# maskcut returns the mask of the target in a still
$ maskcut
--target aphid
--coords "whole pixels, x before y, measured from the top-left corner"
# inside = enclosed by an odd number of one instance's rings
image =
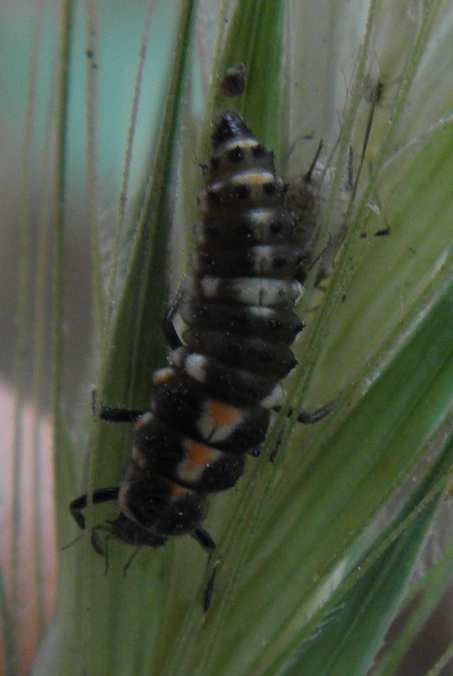
[[[107,531],[109,536],[135,546],[161,547],[170,536],[189,534],[209,551],[216,545],[201,525],[206,514],[208,494],[232,488],[243,472],[246,454],[257,455],[267,431],[271,414],[282,405],[285,395],[281,382],[297,363],[290,346],[304,326],[294,311],[294,304],[302,293],[308,258],[307,247],[311,234],[299,217],[285,206],[286,184],[275,174],[273,154],[257,141],[238,114],[226,111],[215,124],[212,136],[213,153],[210,161],[206,186],[198,196],[202,220],[196,228],[197,245],[193,273],[186,278],[164,321],[164,329],[170,349],[169,366],[155,372],[149,411],[135,411],[102,407],[100,417],[111,422],[135,422],[135,440],[130,461],[121,485],[94,490],[92,498],[94,503],[118,501],[119,513],[115,519],[94,529],[92,541],[97,552],[103,550],[96,538],[96,530]],[[71,502],[70,509],[80,528],[86,527],[82,511],[87,505],[87,494]],[[316,423],[332,409],[330,405],[312,413],[301,411],[298,419],[304,423]],[[186,326],[180,337],[173,325],[177,314]]]
[[[221,81],[221,91],[224,96],[233,97],[241,95],[245,89],[246,81],[246,66],[242,63],[230,67],[226,70]]]
[[[387,236],[391,234],[391,229],[389,226],[385,226],[387,227],[377,230],[374,234],[375,237],[380,237]]]

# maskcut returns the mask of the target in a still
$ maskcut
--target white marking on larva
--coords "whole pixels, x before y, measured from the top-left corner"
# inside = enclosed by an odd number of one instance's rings
[[[285,399],[285,391],[283,387],[279,384],[277,384],[270,393],[260,402],[260,406],[266,409],[272,409],[277,406],[281,405]]]
[[[153,381],[154,385],[158,385],[169,381],[174,377],[175,373],[174,369],[170,367],[164,367],[154,372],[153,377]]]
[[[245,277],[241,278],[235,278],[231,280],[233,287],[233,291],[238,302],[250,305],[267,306],[278,306],[287,303],[293,304],[301,295],[303,288],[299,282],[295,281],[289,282],[272,278],[256,278]]]
[[[154,417],[151,411],[148,411],[138,418],[138,419],[135,426],[139,428],[149,423]]]
[[[228,185],[228,181],[222,180],[217,180],[219,181],[211,182],[209,185],[209,192],[211,193],[216,192],[220,192],[225,185]]]
[[[216,158],[227,152],[233,149],[238,148],[245,149],[257,147],[259,144],[254,138],[246,137],[243,138],[235,139],[224,142],[219,148],[216,154]]]
[[[275,209],[273,208],[260,207],[260,208],[257,207],[248,211],[246,215],[250,223],[255,224],[264,225],[268,225],[272,221],[275,216]]]
[[[306,325],[302,324],[302,328],[295,334],[293,342],[296,342],[302,333],[303,333],[305,326]]]
[[[231,187],[247,186],[248,188],[257,189],[268,183],[281,183],[274,175],[272,172],[260,170],[247,170],[243,171],[240,171],[227,178],[224,180],[218,180],[209,184],[209,193],[220,193],[223,189],[227,190]]]
[[[273,318],[274,316],[274,312],[272,309],[265,307],[255,306],[252,305],[248,308],[250,313],[256,317],[261,318]]]
[[[184,363],[185,353],[186,355],[185,348],[181,347],[173,350],[169,353],[168,358],[169,362],[175,366],[181,368]]]
[[[139,446],[135,445],[134,445],[132,449],[132,460],[142,469],[146,469],[147,465],[147,462]]]
[[[269,236],[269,227],[275,216],[275,209],[271,208],[257,208],[248,210],[246,217],[256,239],[259,240],[266,240]]]
[[[197,298],[198,294],[197,285],[197,280],[193,275],[189,274],[184,278],[182,285],[182,291],[183,297],[189,299],[193,299]]]
[[[213,429],[210,439],[211,442],[216,443],[224,441],[231,437],[233,433],[240,425],[242,421],[242,416],[234,422],[227,425],[219,425]]]
[[[220,278],[209,276],[208,275],[201,278],[198,278],[193,275],[187,275],[184,281],[183,296],[185,300],[192,300],[199,301],[200,293],[205,299],[214,298],[218,295],[219,287],[222,281]]]
[[[176,472],[176,476],[182,481],[189,483],[195,483],[199,481],[204,473],[205,467],[204,465],[195,465],[189,461],[184,460],[177,464]]]
[[[268,305],[273,303],[271,301],[273,285],[273,280],[269,280],[245,278],[234,279],[234,290],[240,302],[252,305]]]
[[[271,172],[265,171],[255,171],[245,171],[239,172],[235,174],[231,177],[231,181],[233,185],[237,186],[244,185],[255,188],[274,181],[276,177]]]
[[[261,245],[253,247],[254,261],[254,270],[256,274],[265,274],[269,272],[272,268],[273,257],[272,253],[274,248],[270,246]]]
[[[195,240],[198,244],[202,244],[206,242],[205,233],[205,229],[202,223],[195,223],[193,227],[193,235]]]
[[[178,313],[173,320],[174,330],[175,328],[176,333],[182,342],[183,342],[183,338],[182,338],[184,333],[187,328],[187,325],[182,316]]]
[[[215,298],[217,295],[220,281],[219,278],[210,277],[206,276],[201,279],[201,286],[203,294],[206,298]]]
[[[303,285],[298,281],[293,281],[291,283],[293,295],[294,303],[298,302],[298,301],[301,297],[303,295],[304,289]]]
[[[216,429],[216,424],[214,419],[205,411],[200,416],[197,421],[196,425],[203,439],[210,442]]]
[[[198,193],[197,200],[197,204],[200,211],[200,212],[205,213],[209,210],[209,201],[207,195],[207,191],[208,190],[204,189]]]
[[[184,369],[188,375],[189,375],[199,382],[204,382],[206,378],[206,374],[207,360],[203,355],[196,353],[192,353],[186,357],[184,365]]]
[[[129,481],[121,481],[120,488],[118,496],[118,502],[121,512],[125,514],[131,521],[138,523],[137,520],[129,509],[128,506],[128,493],[130,485]]]

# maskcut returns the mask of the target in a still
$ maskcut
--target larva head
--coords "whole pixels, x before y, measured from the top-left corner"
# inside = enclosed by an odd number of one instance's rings
[[[258,142],[239,114],[227,111],[221,115],[215,124],[212,136],[213,153],[210,162],[206,191],[200,193],[200,207],[205,212],[218,208],[230,210],[232,208],[247,209],[253,206],[267,206],[269,195],[272,206],[281,200],[284,190],[283,181],[275,176],[273,157],[273,153]]]
[[[234,112],[226,111],[221,116],[215,124],[212,138],[213,149],[215,150],[220,146],[228,141],[237,140],[244,137],[250,137],[252,136],[251,132],[238,114]]]
[[[262,170],[274,171],[273,160],[273,153],[260,143],[258,141],[238,113],[225,111],[215,123],[212,135],[212,143],[213,153],[210,166],[211,174],[215,174],[222,171],[235,172],[251,168]]]

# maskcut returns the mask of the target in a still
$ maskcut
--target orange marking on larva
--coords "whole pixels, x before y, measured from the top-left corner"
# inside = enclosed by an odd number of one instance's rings
[[[168,367],[157,370],[153,376],[153,384],[158,385],[163,384],[169,381],[174,377],[175,373],[174,369]]]
[[[180,497],[188,493],[188,489],[174,482],[168,481],[169,487],[169,493],[170,497],[175,498]]]
[[[235,422],[241,417],[241,410],[234,407],[215,400],[208,400],[207,405],[207,411],[210,417],[214,420],[216,424],[220,426],[233,424]]]
[[[209,463],[215,453],[215,449],[188,438],[187,438],[182,442],[187,454],[187,460],[184,462],[188,469],[206,465]]]

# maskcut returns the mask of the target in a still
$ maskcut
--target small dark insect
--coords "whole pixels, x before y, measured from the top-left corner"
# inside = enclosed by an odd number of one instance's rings
[[[221,81],[221,91],[224,96],[234,97],[242,94],[245,88],[246,82],[246,66],[243,64],[238,64],[228,68],[225,73]]]
[[[391,228],[388,226],[386,227],[376,231],[374,234],[375,237],[378,237],[387,236],[391,234]]]
[[[101,407],[100,418],[110,422],[135,422],[135,439],[130,462],[120,485],[96,489],[91,496],[94,504],[116,500],[120,509],[117,517],[93,529],[92,543],[98,554],[104,551],[96,536],[98,531],[107,532],[107,536],[134,546],[160,547],[172,536],[189,534],[206,550],[213,550],[216,544],[201,525],[206,514],[208,494],[230,489],[242,475],[247,454],[257,456],[267,431],[271,414],[282,405],[285,395],[281,382],[297,363],[290,347],[303,326],[294,309],[294,304],[302,292],[309,256],[310,227],[285,205],[286,184],[275,174],[273,154],[257,141],[238,114],[226,111],[215,124],[212,135],[212,153],[205,188],[199,196],[201,219],[195,233],[197,241],[193,273],[186,278],[164,321],[164,330],[170,349],[169,366],[156,371],[149,411]],[[87,494],[71,502],[70,510],[80,528],[86,528],[83,512],[87,505]],[[315,423],[329,413],[331,405],[311,413],[301,410],[298,419],[305,424]],[[180,336],[173,325],[177,314],[187,326]],[[204,604],[209,607],[211,592],[208,587]],[[311,218],[308,200],[306,218]]]
[[[370,75],[367,75],[364,80],[364,97],[367,102],[373,106],[375,106],[381,103],[383,98],[385,86],[383,81],[377,80]]]

